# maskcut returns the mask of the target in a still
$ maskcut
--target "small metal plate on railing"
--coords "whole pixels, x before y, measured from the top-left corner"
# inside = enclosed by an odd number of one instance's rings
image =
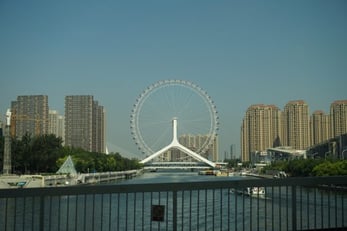
[[[165,207],[164,205],[152,205],[151,211],[152,217],[152,221],[164,221]]]

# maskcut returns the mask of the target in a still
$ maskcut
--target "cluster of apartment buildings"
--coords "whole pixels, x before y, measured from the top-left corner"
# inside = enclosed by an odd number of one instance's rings
[[[16,100],[11,102],[10,132],[11,136],[20,139],[27,134],[34,136],[46,134],[54,134],[58,137],[61,137],[65,146],[76,147],[81,148],[87,151],[105,153],[106,149],[105,140],[105,112],[104,107],[97,102],[92,95],[73,95],[65,97],[65,112],[64,116],[59,114],[57,110],[49,110],[48,95],[26,95],[24,96],[18,96]]]
[[[322,111],[316,111],[310,114],[308,104],[302,100],[294,100],[286,104],[283,111],[274,105],[266,105],[262,104],[252,105],[248,108],[242,122],[241,129],[241,157],[242,161],[249,161],[252,154],[256,152],[263,152],[270,148],[281,146],[290,147],[297,150],[305,150],[312,146],[316,145],[330,139],[347,133],[347,100],[338,100],[333,102],[330,106],[330,113],[326,114]]]

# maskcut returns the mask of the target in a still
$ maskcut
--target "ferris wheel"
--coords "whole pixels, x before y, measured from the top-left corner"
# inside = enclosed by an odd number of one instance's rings
[[[214,141],[218,130],[218,119],[216,107],[207,92],[197,85],[191,82],[183,80],[161,80],[147,87],[137,98],[132,110],[130,121],[131,133],[136,144],[143,154],[150,155],[154,153],[172,141],[172,129],[170,124],[174,117],[179,121],[177,131],[177,137],[188,136],[192,137],[197,136],[201,136],[199,144],[195,146],[194,152],[198,154],[204,153]]]

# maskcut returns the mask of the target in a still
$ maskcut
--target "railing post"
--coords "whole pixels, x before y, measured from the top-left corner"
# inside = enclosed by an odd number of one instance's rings
[[[177,231],[177,190],[173,190],[173,231]]]
[[[292,187],[292,230],[295,231],[297,230],[297,221],[296,204],[296,187],[294,184]]]
[[[40,231],[44,231],[44,206],[45,208],[44,203],[44,195],[41,195],[40,198],[40,209],[39,222],[39,226],[40,224],[39,229]]]

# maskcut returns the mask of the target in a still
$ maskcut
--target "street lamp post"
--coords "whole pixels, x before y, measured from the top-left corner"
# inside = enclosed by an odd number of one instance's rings
[[[341,154],[342,156],[340,157],[344,160],[347,159],[346,157],[345,159],[344,152],[346,152],[347,150],[347,148],[343,150]]]
[[[318,152],[316,152],[312,154],[312,158],[315,159],[316,159],[315,156],[318,155]]]
[[[327,154],[330,155],[330,151],[326,152],[325,153],[325,160],[327,158]]]

